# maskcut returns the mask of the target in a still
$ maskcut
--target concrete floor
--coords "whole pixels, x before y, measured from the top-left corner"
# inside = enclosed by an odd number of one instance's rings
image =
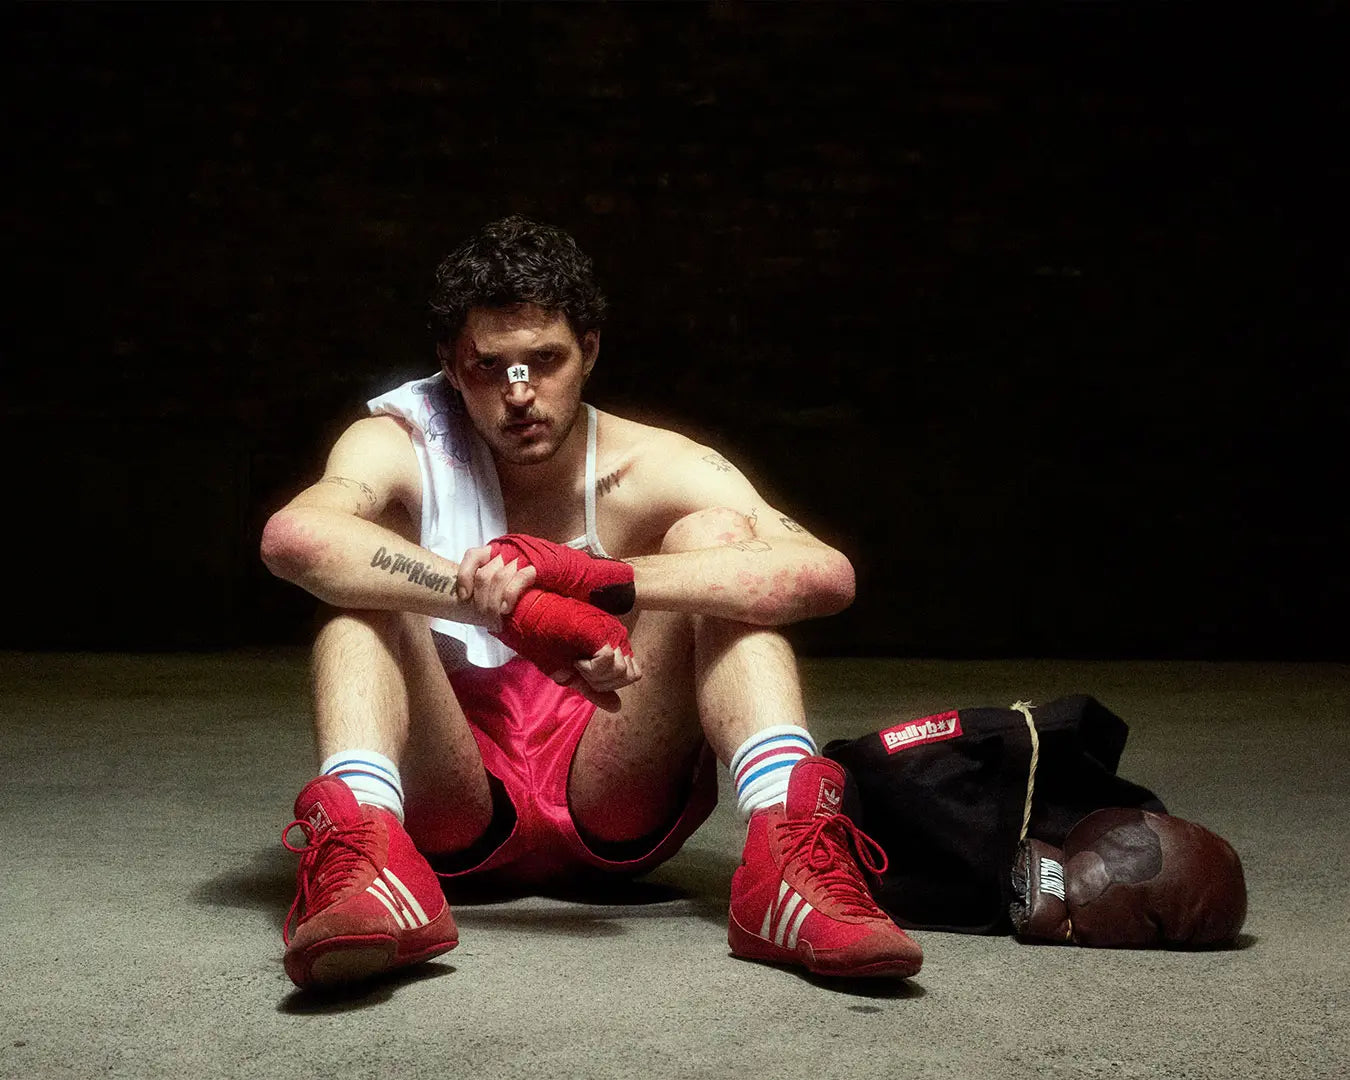
[[[0,970],[0,1077],[498,1078],[619,1077],[1345,1077],[1350,1025],[1350,856],[1350,669],[1344,666],[1164,663],[815,661],[802,665],[820,741],[939,710],[1088,691],[1125,718],[1133,728],[1120,771],[1231,840],[1244,859],[1251,906],[1239,948],[1194,954],[1024,946],[1009,938],[924,933],[925,969],[907,984],[836,986],[728,957],[724,908],[743,829],[727,800],[679,856],[621,897],[589,902],[536,899],[456,906],[463,944],[437,962],[348,998],[312,999],[295,992],[281,968],[280,925],[292,896],[294,859],[278,840],[311,765],[302,655],[165,656],[0,654],[0,746],[4,767],[0,899],[6,946]]]

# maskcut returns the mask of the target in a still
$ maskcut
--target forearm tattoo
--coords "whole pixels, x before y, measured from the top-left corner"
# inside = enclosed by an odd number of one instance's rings
[[[724,473],[734,471],[734,466],[721,455],[715,452],[702,456],[703,461],[708,463],[718,471]]]
[[[411,559],[403,555],[390,553],[381,545],[374,554],[370,562],[371,567],[386,571],[392,575],[404,574],[411,583],[421,585],[437,593],[444,593],[452,580],[450,575],[433,573],[428,563]]]
[[[330,476],[324,478],[322,482],[339,485],[350,490],[358,491],[366,501],[368,505],[374,505],[377,501],[377,496],[373,489],[363,482],[340,476]]]
[[[803,534],[807,533],[807,530],[791,518],[786,516],[780,516],[780,523],[791,532]]]

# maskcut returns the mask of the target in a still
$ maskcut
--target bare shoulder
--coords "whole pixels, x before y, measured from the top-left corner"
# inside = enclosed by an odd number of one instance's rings
[[[358,419],[339,436],[329,453],[322,477],[296,497],[292,505],[318,505],[341,510],[374,519],[396,504],[411,513],[420,513],[421,474],[411,437],[401,422],[394,417],[382,415]]]
[[[716,449],[671,430],[601,412],[597,461],[597,490],[601,496],[621,496],[612,500],[615,505],[622,503],[628,515],[640,515],[654,530],[663,533],[673,522],[691,512],[714,506],[728,506],[748,516],[761,501],[745,474]]]
[[[626,482],[643,485],[650,496],[673,480],[678,484],[687,482],[686,473],[693,469],[695,477],[701,467],[714,473],[735,472],[734,467],[714,449],[703,445],[676,431],[638,422],[608,413],[600,413],[598,474],[619,471]]]
[[[826,546],[793,518],[791,512],[769,503],[738,465],[715,447],[670,430],[602,414],[601,447],[597,463],[597,493],[611,514],[625,523],[633,543],[625,548],[635,552],[656,550],[667,530],[686,516],[714,508],[730,509],[743,517],[760,540],[789,539],[822,547]]]

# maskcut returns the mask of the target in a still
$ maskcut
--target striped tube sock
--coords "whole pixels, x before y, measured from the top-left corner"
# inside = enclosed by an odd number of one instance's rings
[[[761,730],[744,742],[731,758],[730,769],[737,793],[739,811],[746,821],[753,812],[785,801],[791,769],[799,760],[816,754],[816,745],[807,729],[794,725],[778,725]]]
[[[338,752],[327,758],[320,767],[321,775],[337,777],[346,783],[359,803],[386,809],[403,822],[404,818],[404,795],[398,768],[391,759],[373,750],[358,749]]]

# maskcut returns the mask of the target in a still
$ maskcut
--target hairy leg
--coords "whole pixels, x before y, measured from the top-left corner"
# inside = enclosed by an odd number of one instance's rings
[[[312,666],[317,755],[320,761],[341,750],[370,748],[398,763],[404,786],[406,825],[410,836],[424,851],[445,852],[463,849],[483,834],[491,820],[492,804],[484,767],[474,738],[438,658],[425,617],[389,612],[341,612],[329,617],[316,639]]]
[[[645,837],[673,821],[687,793],[688,777],[705,738],[725,765],[737,748],[755,732],[776,724],[806,725],[795,656],[782,635],[772,630],[708,617],[689,617],[663,612],[642,612],[630,635],[644,669],[643,679],[621,692],[623,707],[619,714],[597,712],[579,743],[569,780],[569,802],[578,825],[594,839],[617,842]],[[662,552],[694,550],[754,536],[750,523],[734,511],[714,508],[682,519],[667,533]]]

